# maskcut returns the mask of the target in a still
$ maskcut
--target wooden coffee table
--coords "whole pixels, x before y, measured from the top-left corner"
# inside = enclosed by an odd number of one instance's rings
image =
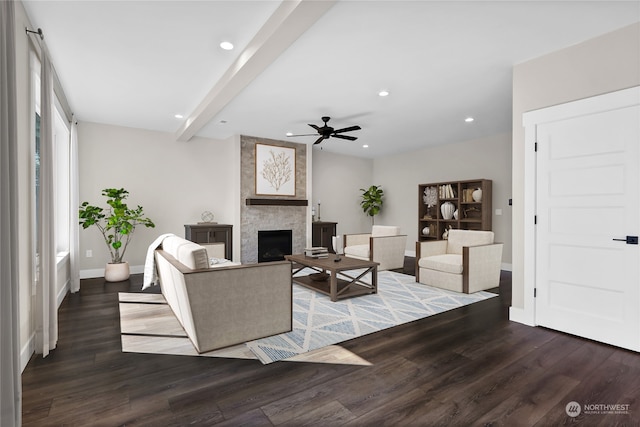
[[[366,294],[377,294],[377,268],[379,263],[340,256],[340,261],[335,261],[338,257],[334,254],[329,254],[328,258],[314,258],[308,257],[303,254],[285,255],[286,259],[292,262],[292,279],[298,284],[330,296],[331,301]],[[306,267],[319,272],[314,274],[305,276],[295,276]],[[322,274],[328,276],[323,280],[313,280],[312,277],[321,278]],[[370,283],[363,280],[370,272]],[[361,269],[365,271],[354,273],[348,272]]]

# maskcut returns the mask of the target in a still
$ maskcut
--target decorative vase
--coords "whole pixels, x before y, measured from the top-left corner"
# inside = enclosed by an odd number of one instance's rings
[[[478,188],[472,192],[472,197],[475,202],[480,202],[482,198],[482,189],[480,188]]]
[[[443,219],[448,220],[449,220],[453,218],[453,214],[456,209],[454,205],[450,202],[446,202],[441,205],[441,211]]]
[[[430,228],[427,226],[422,229],[422,233],[424,236],[428,236],[430,233]]]
[[[459,212],[458,209],[456,209],[453,214],[453,218],[456,220],[458,220],[459,216]]]
[[[128,262],[123,262],[119,263],[110,263],[106,264],[105,273],[105,281],[110,282],[118,282],[123,281],[128,279],[130,275],[130,270]]]

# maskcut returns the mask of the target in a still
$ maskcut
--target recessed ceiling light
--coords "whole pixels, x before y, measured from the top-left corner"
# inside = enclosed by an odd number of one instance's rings
[[[465,122],[469,123],[474,121],[474,118],[472,117],[467,117],[466,119],[465,117]]]
[[[368,148],[370,147],[366,144],[364,144],[363,143],[362,148]]]
[[[231,42],[225,41],[224,41],[220,43],[220,47],[225,50],[231,50],[235,47],[234,46]]]
[[[287,132],[286,135],[287,136],[289,137],[293,135],[293,133],[291,132]]]
[[[183,117],[183,115],[179,114],[175,114],[174,117],[178,119],[182,119]]]
[[[389,95],[389,91],[385,90],[382,90],[377,94],[381,97],[385,97]]]

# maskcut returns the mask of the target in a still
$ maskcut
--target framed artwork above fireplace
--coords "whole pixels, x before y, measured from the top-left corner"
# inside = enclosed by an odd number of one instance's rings
[[[255,195],[296,196],[296,188],[295,184],[296,178],[295,168],[296,154],[296,149],[287,147],[262,144],[257,143],[255,146]]]

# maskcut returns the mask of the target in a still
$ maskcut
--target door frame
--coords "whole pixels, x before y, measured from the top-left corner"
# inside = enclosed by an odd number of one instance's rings
[[[536,256],[536,232],[535,217],[537,210],[536,196],[538,179],[537,174],[537,163],[535,147],[537,139],[536,130],[538,125],[605,111],[640,105],[640,86],[621,90],[524,113],[523,118],[523,125],[525,129],[524,154],[524,188],[523,201],[524,223],[523,254],[524,258],[523,269],[524,280],[523,284],[524,308],[510,307],[510,320],[532,326],[537,326],[535,291],[537,281],[536,274],[537,261]]]

